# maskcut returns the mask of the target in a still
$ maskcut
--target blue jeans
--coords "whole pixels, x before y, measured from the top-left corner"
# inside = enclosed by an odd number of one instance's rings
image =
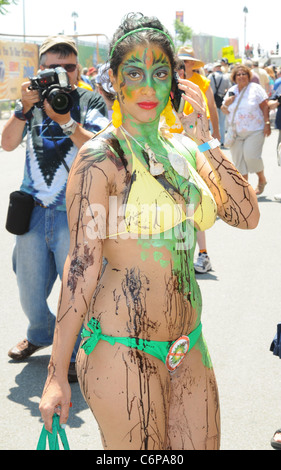
[[[45,209],[37,205],[33,211],[30,224],[30,229],[26,234],[16,237],[16,243],[13,254],[13,268],[16,273],[21,305],[23,310],[29,321],[27,336],[28,341],[37,346],[48,346],[52,344],[54,331],[55,327],[56,317],[50,310],[47,301],[58,275],[62,278],[64,265],[68,252],[70,239],[66,212],[53,209]],[[75,361],[76,354],[78,350],[80,341],[79,335],[72,356],[71,361]]]

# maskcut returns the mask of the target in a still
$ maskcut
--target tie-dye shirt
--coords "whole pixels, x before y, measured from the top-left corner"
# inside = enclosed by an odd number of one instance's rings
[[[68,173],[62,161],[62,157],[70,169],[79,149],[75,146],[70,137],[64,135],[59,125],[46,116],[41,110],[35,107],[33,111],[33,118],[27,123],[26,128],[27,139],[26,148],[26,157],[23,182],[20,189],[32,195],[36,201],[47,207],[54,208],[61,210],[66,210],[65,199],[65,195]],[[97,93],[78,88],[71,92],[73,101],[73,107],[71,111],[71,117],[84,128],[95,133],[106,127],[108,123],[107,114],[107,109],[104,100]]]

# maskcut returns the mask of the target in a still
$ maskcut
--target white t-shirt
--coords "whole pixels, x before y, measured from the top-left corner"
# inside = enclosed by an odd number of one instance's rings
[[[239,106],[236,112],[234,122],[238,133],[262,130],[265,126],[264,117],[259,105],[269,97],[260,84],[250,82],[248,85],[239,104]],[[229,124],[230,122],[231,124],[234,111],[236,108],[240,93],[239,92],[238,85],[235,85],[229,89],[226,95],[225,99],[229,96],[229,92],[234,92],[236,97],[233,103],[228,106],[229,113],[227,116]]]

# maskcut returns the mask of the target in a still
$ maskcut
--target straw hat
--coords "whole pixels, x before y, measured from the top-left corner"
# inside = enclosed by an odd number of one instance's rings
[[[180,48],[178,52],[178,57],[180,60],[187,61],[192,61],[194,62],[193,69],[198,69],[205,66],[204,62],[201,61],[195,58],[195,56],[193,48],[190,46],[184,46]]]

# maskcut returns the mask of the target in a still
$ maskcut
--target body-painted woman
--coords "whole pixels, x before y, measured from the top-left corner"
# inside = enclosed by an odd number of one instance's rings
[[[68,211],[71,245],[65,268],[57,319],[57,325],[48,377],[40,405],[42,416],[49,430],[54,410],[60,407],[61,424],[67,421],[71,391],[67,382],[67,367],[73,345],[84,320],[83,341],[77,360],[77,368],[81,390],[99,425],[105,449],[163,450],[168,449],[218,449],[220,440],[220,417],[217,387],[212,365],[202,333],[201,315],[202,305],[200,291],[194,276],[193,259],[196,230],[205,230],[215,222],[217,214],[226,222],[236,227],[250,229],[257,225],[259,217],[256,197],[253,190],[216,145],[211,143],[203,98],[197,86],[183,80],[179,86],[195,111],[189,116],[180,115],[184,128],[192,137],[173,138],[164,129],[159,133],[159,121],[172,116],[169,98],[175,65],[172,41],[158,20],[133,15],[128,18],[116,33],[111,48],[111,64],[110,77],[118,99],[114,107],[113,124],[85,145],[80,152],[72,169],[67,190]],[[197,144],[206,153],[198,151]]]

